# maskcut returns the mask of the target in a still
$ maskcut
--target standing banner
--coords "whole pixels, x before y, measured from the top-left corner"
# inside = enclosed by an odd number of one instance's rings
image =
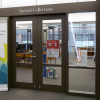
[[[47,57],[59,57],[59,40],[47,40]]]
[[[8,78],[7,64],[8,63],[7,58],[7,18],[3,17],[1,17],[0,20],[0,91],[8,91],[8,79],[7,76]]]
[[[87,50],[77,50],[77,66],[87,66]]]

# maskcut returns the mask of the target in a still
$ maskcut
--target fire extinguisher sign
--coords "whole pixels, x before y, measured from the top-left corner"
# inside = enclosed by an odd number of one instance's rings
[[[59,57],[59,40],[47,40],[47,57]]]

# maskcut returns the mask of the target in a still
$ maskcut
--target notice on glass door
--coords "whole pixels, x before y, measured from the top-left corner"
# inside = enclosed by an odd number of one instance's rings
[[[77,66],[87,66],[87,50],[77,50]]]
[[[59,57],[59,40],[47,40],[47,57],[57,57],[55,58]]]

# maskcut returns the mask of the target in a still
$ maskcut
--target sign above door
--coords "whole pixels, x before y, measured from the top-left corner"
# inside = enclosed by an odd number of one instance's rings
[[[20,14],[33,12],[44,12],[49,11],[53,11],[53,8],[42,8],[38,7],[40,8],[35,8],[23,9],[19,9],[19,12]]]

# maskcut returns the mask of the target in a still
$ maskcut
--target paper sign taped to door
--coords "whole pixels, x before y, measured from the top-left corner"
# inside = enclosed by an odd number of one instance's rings
[[[47,40],[47,57],[59,57],[59,40]]]

